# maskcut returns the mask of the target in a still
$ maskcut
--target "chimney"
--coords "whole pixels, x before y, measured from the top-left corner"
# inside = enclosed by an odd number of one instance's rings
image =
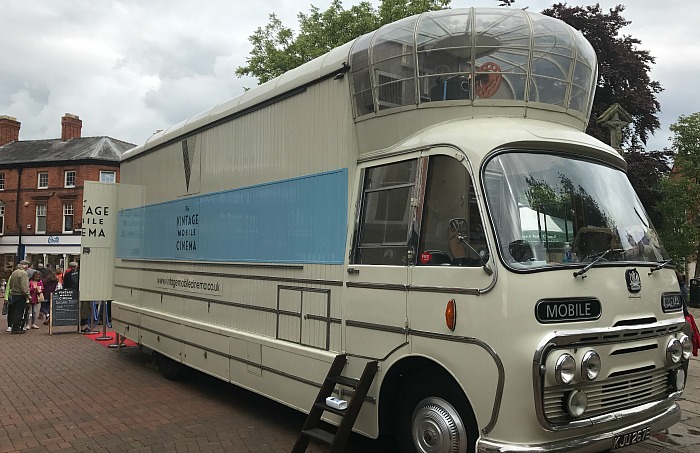
[[[16,118],[10,116],[2,115],[0,118],[0,146],[3,146],[9,143],[19,140],[19,132],[21,123],[16,120]]]
[[[81,137],[82,122],[77,115],[66,113],[62,118],[61,122],[62,128],[62,141],[67,141],[72,139]]]

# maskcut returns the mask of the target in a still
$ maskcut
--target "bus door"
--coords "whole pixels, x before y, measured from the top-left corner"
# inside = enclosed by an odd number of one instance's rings
[[[409,325],[413,344],[420,338],[432,338],[437,334],[452,334],[452,330],[447,326],[445,313],[448,304],[453,300],[460,320],[456,334],[470,336],[476,334],[467,325],[473,325],[475,304],[479,290],[490,286],[493,276],[489,267],[489,249],[472,179],[463,161],[463,156],[451,148],[434,149],[429,153],[426,179],[417,212],[419,235],[417,242],[416,264],[410,268],[408,304]]]
[[[346,351],[352,354],[380,359],[407,345],[407,314],[406,309],[409,265],[413,262],[415,254],[414,242],[416,237],[415,222],[416,202],[425,161],[421,159],[410,159],[397,162],[368,164],[360,168],[361,179],[357,218],[346,283],[346,303],[344,307]]]

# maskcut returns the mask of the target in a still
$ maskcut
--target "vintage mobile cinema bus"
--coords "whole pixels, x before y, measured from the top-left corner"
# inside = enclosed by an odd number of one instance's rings
[[[601,451],[634,443],[676,422],[681,415],[676,400],[683,390],[691,342],[682,332],[683,318],[677,282],[656,233],[627,178],[625,161],[614,149],[585,134],[597,77],[595,52],[581,34],[560,21],[521,9],[469,9],[424,13],[385,26],[212,109],[157,134],[125,155],[122,161],[112,320],[118,332],[157,353],[163,373],[173,378],[186,365],[307,412],[335,356],[347,354],[344,376],[358,377],[369,360],[380,364],[353,430],[366,435],[396,437],[399,451],[446,452]]]

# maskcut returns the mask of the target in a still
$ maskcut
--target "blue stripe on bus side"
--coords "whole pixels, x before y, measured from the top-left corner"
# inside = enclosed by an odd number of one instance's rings
[[[348,170],[339,170],[209,194],[139,208],[120,210],[116,254],[118,258],[288,263],[343,264],[347,230]]]

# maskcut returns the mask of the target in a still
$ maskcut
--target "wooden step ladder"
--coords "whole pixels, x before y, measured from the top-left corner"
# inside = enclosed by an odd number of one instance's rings
[[[367,363],[360,379],[349,378],[341,374],[345,366],[347,357],[344,353],[336,356],[304,424],[300,435],[292,450],[292,453],[304,453],[311,439],[315,439],[331,446],[330,453],[339,453],[343,451],[346,443],[378,368],[378,361],[372,361]],[[326,398],[331,396],[336,385],[352,388],[355,392],[346,409],[336,409],[326,404]],[[334,433],[320,428],[321,418],[324,411],[333,413],[342,417],[341,422]]]

